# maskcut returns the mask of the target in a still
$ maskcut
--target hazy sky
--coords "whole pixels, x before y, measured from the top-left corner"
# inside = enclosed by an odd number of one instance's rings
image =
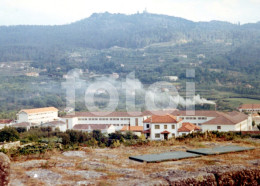
[[[113,13],[121,13],[132,14],[138,11],[141,12],[145,9],[151,13],[165,14],[184,18],[195,21],[201,21],[220,20],[235,23],[242,22],[240,23],[256,22],[260,21],[260,0],[91,0],[93,1],[85,0],[0,0],[0,25],[34,24],[41,25],[65,24],[79,20],[88,17],[93,13],[105,12],[106,11]]]

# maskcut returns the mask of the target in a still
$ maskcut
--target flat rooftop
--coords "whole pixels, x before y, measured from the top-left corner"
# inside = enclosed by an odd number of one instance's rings
[[[165,161],[178,160],[188,158],[192,158],[199,157],[202,155],[187,152],[181,151],[173,151],[175,152],[171,152],[156,154],[150,154],[135,156],[130,156],[129,159],[137,161],[142,162],[152,163]]]
[[[255,149],[250,147],[245,147],[232,145],[230,146],[219,146],[211,148],[203,148],[197,149],[187,150],[187,152],[193,153],[201,155],[212,155],[223,154],[233,152],[239,152],[244,151],[251,150]]]

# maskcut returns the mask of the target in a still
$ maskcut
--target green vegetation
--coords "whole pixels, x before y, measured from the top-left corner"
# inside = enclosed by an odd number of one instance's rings
[[[242,134],[239,132],[221,132],[215,131],[203,133],[202,132],[194,133],[178,137],[174,139],[170,139],[166,141],[150,141],[145,139],[144,136],[139,137],[130,132],[123,133],[119,132],[112,133],[108,135],[102,133],[98,130],[93,130],[95,131],[89,133],[80,131],[68,130],[65,132],[53,131],[49,128],[32,128],[28,131],[23,130],[19,129],[9,128],[3,128],[0,132],[3,141],[15,141],[19,139],[23,145],[20,147],[7,150],[3,148],[0,151],[5,153],[12,157],[16,157],[22,155],[27,155],[36,154],[40,155],[46,152],[56,150],[60,151],[71,150],[76,150],[82,147],[96,147],[103,148],[105,147],[116,148],[122,145],[125,146],[136,146],[149,145],[147,146],[173,145],[183,143],[193,146],[198,147],[204,147],[200,142],[207,141],[238,141],[243,139],[252,138],[260,138],[260,134]]]
[[[8,127],[4,127],[4,128],[0,130],[0,142],[4,142],[17,141],[19,139],[19,135],[16,129],[14,128]]]
[[[217,110],[233,110],[242,103],[252,103],[254,98],[258,103],[260,99],[260,52],[260,30],[259,23],[240,25],[217,21],[198,23],[179,18],[148,13],[129,15],[104,13],[102,14],[94,14],[88,18],[68,25],[54,26],[22,26],[0,27],[0,63],[0,91],[0,118],[15,118],[14,112],[22,108],[53,106],[64,109],[65,103],[65,90],[61,89],[62,76],[72,69],[77,68],[84,70],[82,78],[88,82],[101,75],[108,75],[114,72],[118,73],[124,79],[128,73],[135,71],[136,76],[146,87],[157,81],[168,81],[164,76],[179,76],[178,84],[170,82],[177,87],[180,94],[185,96],[186,82],[195,81],[197,93],[206,98],[217,102]],[[81,111],[86,109],[82,100],[83,95],[77,96],[76,110]],[[186,69],[195,69],[195,78],[186,78]],[[23,75],[29,71],[39,72],[40,77],[27,77]],[[120,99],[118,110],[124,109],[124,99]],[[12,68],[5,67],[12,64]],[[21,69],[19,64],[23,64]],[[234,98],[244,98],[239,100]]]

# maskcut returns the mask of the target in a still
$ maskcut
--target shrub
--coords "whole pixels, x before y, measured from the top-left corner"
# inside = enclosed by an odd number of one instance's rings
[[[0,131],[0,142],[4,142],[4,141],[8,142],[13,141],[17,141],[19,138],[19,134],[15,128],[10,127],[6,127],[1,130]]]

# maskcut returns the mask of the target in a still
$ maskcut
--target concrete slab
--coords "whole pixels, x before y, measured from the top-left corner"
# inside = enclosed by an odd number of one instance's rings
[[[187,152],[203,155],[212,155],[223,154],[233,152],[238,152],[250,150],[252,150],[255,148],[249,147],[236,146],[230,145],[232,146],[219,146],[211,148],[205,148],[195,149],[191,149],[187,150]]]
[[[181,151],[173,151],[175,152],[171,152],[156,154],[150,154],[135,156],[130,156],[129,159],[141,162],[145,162],[150,163],[166,161],[177,160],[188,158],[193,158],[202,156],[197,154]]]

